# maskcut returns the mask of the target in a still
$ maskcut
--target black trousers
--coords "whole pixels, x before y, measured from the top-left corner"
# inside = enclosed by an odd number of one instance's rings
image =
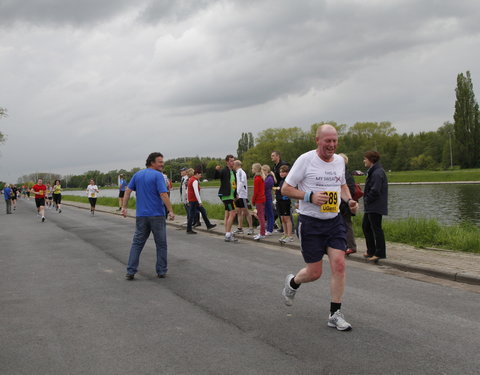
[[[187,231],[191,231],[193,226],[195,222],[195,218],[199,212],[201,214],[203,219],[206,226],[209,227],[212,225],[207,216],[206,209],[202,206],[200,206],[198,202],[189,202],[189,211],[187,227]]]
[[[362,227],[364,234],[367,248],[367,252],[369,256],[377,256],[381,258],[386,258],[386,249],[385,238],[384,233],[382,227],[382,215],[375,213],[365,213],[363,217]]]

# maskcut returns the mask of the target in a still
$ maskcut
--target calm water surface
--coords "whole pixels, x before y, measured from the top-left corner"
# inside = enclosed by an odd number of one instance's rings
[[[445,224],[455,224],[465,221],[470,221],[480,226],[480,184],[443,184],[439,185],[389,185],[389,213],[388,218],[396,219],[409,217],[422,218],[434,218]],[[218,188],[203,188],[201,192],[203,200],[213,203],[221,203],[217,196]],[[100,196],[114,197],[118,196],[118,190],[102,190]],[[178,189],[171,191],[171,198],[173,203],[180,203],[180,194]],[[65,195],[86,195],[84,191],[67,191]],[[360,206],[363,207],[363,201],[360,199]],[[252,188],[250,188],[250,195],[252,192]]]

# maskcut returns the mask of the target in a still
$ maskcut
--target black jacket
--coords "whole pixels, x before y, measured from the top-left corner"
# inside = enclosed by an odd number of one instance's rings
[[[388,183],[386,174],[380,163],[376,162],[367,172],[367,176],[364,189],[364,194],[363,198],[364,202],[364,213],[375,213],[383,215],[388,215]]]
[[[232,186],[231,187],[230,177],[231,169],[226,166],[225,168],[221,170],[220,175],[220,183],[221,181],[220,187],[218,192],[218,196],[221,198],[224,196],[229,196],[231,192]],[[235,178],[235,184],[236,182],[236,173],[233,171]],[[234,192],[234,197],[236,197],[236,188]]]
[[[276,187],[278,187],[281,180],[280,173],[280,167],[284,165],[290,167],[290,165],[289,163],[282,160],[281,160],[278,162],[279,163],[274,165],[272,170],[275,175],[276,181],[277,182],[273,185]],[[281,194],[280,190],[275,190],[276,199],[278,200],[282,200],[281,199],[282,194]]]
[[[353,197],[355,190],[355,182],[354,178],[349,171],[347,165],[345,165],[345,173],[346,183],[350,191],[351,196]],[[347,203],[342,200],[340,206],[340,213],[345,214],[351,214],[350,208],[349,207]]]

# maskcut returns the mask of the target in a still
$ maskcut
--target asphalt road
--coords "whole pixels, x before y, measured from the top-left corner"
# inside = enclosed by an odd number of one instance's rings
[[[480,294],[465,289],[410,279],[349,262],[347,287],[342,311],[354,329],[348,333],[326,327],[329,305],[328,269],[317,283],[301,285],[293,307],[285,307],[281,296],[285,274],[299,270],[303,263],[299,252],[248,242],[232,244],[215,235],[200,234],[187,236],[183,231],[169,229],[169,272],[166,279],[157,279],[154,268],[154,244],[151,239],[144,250],[136,280],[126,282],[124,275],[135,220],[101,213],[92,218],[86,210],[66,207],[61,215],[47,210],[47,221],[42,224],[35,214],[33,202],[21,201],[14,215],[0,214],[0,374],[428,374],[478,374],[480,367]]]

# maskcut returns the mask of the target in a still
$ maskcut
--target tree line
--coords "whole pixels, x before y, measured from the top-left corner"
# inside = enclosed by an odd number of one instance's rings
[[[336,152],[344,152],[349,158],[350,170],[363,170],[363,154],[370,149],[381,153],[381,160],[385,169],[397,171],[416,170],[436,170],[452,168],[471,168],[480,167],[480,115],[479,106],[475,98],[470,72],[457,74],[456,98],[453,124],[447,121],[435,131],[399,134],[391,122],[358,122],[350,126],[332,121],[313,123],[306,131],[299,127],[281,128],[270,128],[260,132],[255,139],[252,133],[243,133],[238,141],[237,156],[243,163],[245,171],[249,174],[252,163],[271,164],[270,156],[272,151],[279,151],[283,160],[293,163],[299,155],[315,147],[315,132],[319,125],[329,123],[336,127],[339,135],[339,146]],[[194,156],[170,159],[165,162],[165,173],[174,181],[179,180],[180,168],[201,168],[204,178],[215,179],[217,166],[224,166],[223,158]],[[89,179],[94,178],[98,186],[116,186],[118,175],[123,173],[128,180],[141,168],[134,168],[129,171],[122,169],[103,173],[97,170],[89,171],[81,175],[72,175],[61,178],[63,186],[78,188],[87,187]],[[59,176],[52,173],[40,174],[21,176],[18,183],[33,182],[38,175]],[[7,115],[5,109],[2,115]],[[0,132],[0,143],[2,138]]]

